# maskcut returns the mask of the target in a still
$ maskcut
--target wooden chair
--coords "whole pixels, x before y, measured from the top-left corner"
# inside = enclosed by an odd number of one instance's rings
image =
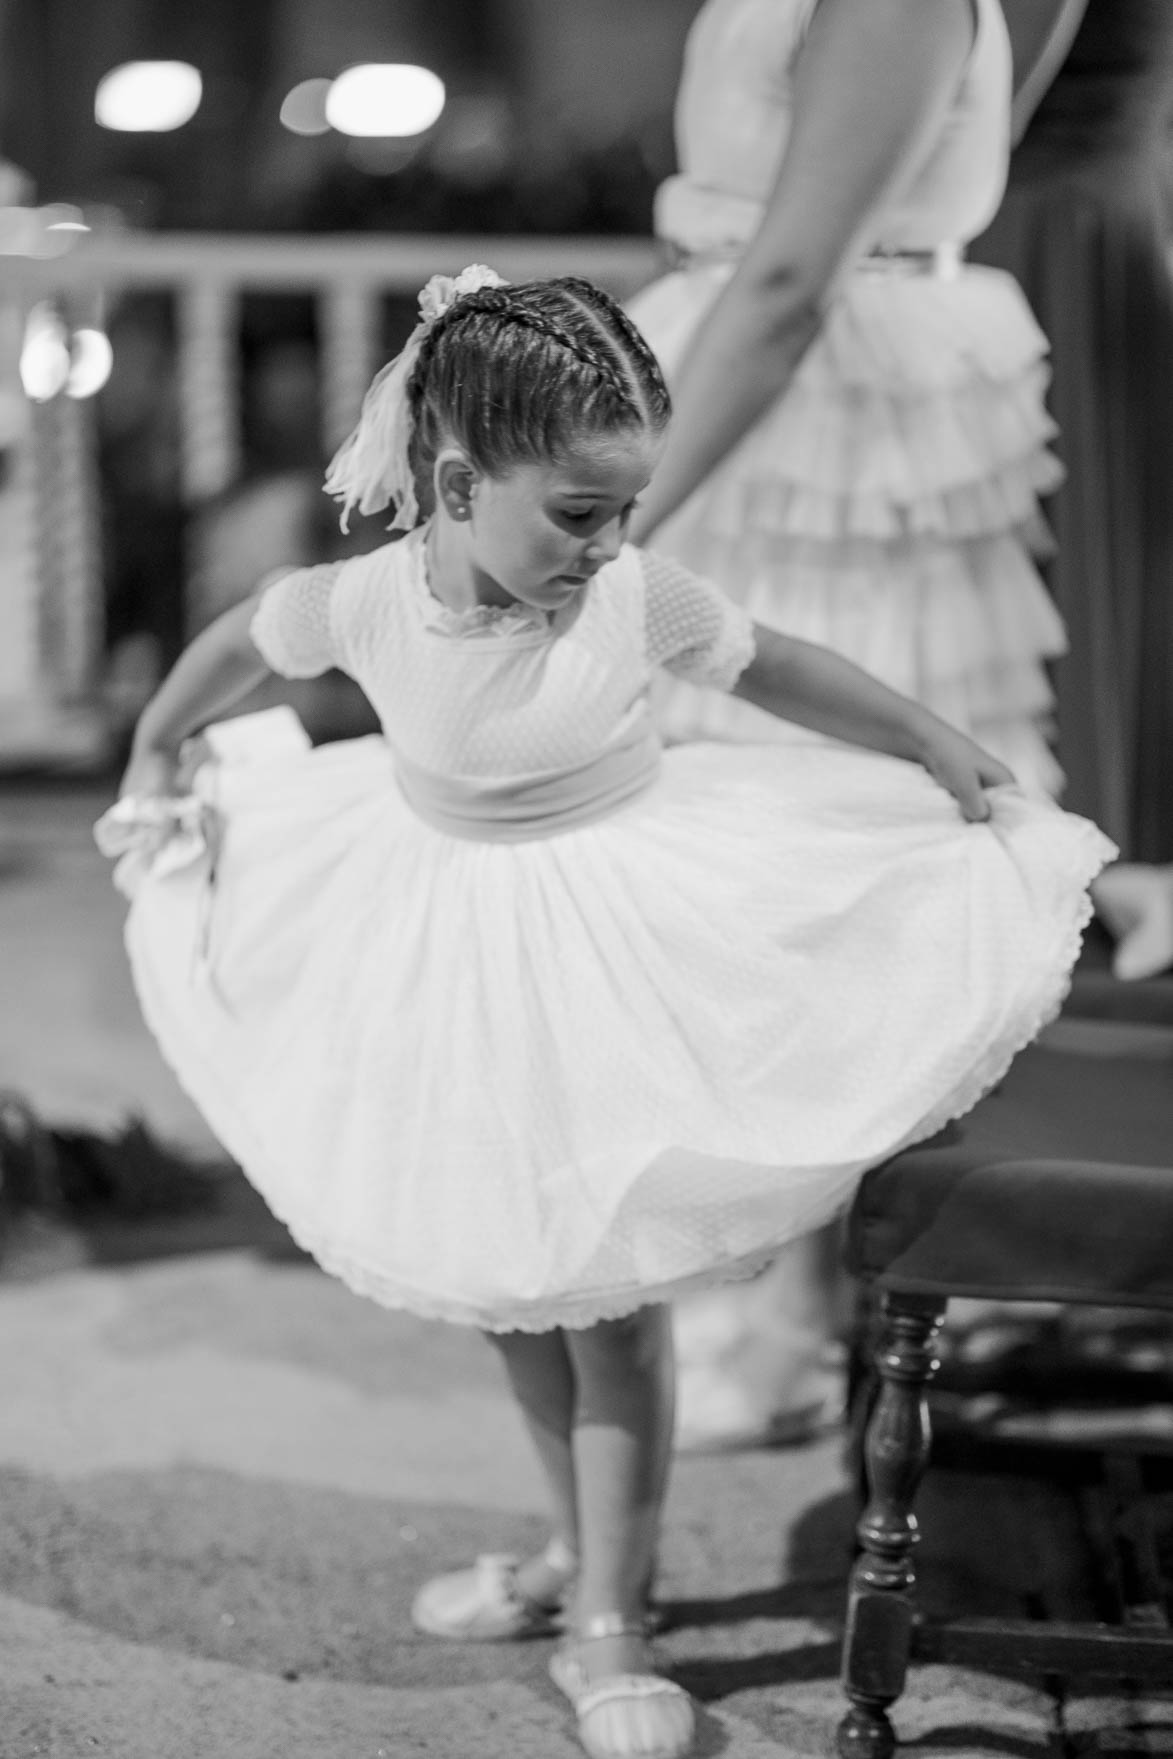
[[[929,1620],[918,1609],[913,1555],[919,1532],[912,1505],[931,1447],[926,1391],[938,1365],[933,1346],[950,1298],[963,1296],[1173,1310],[1173,986],[1137,997],[1092,975],[1075,994],[1074,1006],[1097,1019],[1066,1015],[1016,1061],[1004,1083],[959,1124],[865,1175],[846,1229],[848,1267],[878,1298],[881,1315],[875,1362],[880,1382],[862,1443],[869,1497],[857,1528],[859,1551],[851,1576],[842,1678],[849,1705],[836,1739],[840,1759],[887,1759],[897,1743],[888,1712],[902,1694],[909,1660],[947,1661],[1003,1671],[1127,1680],[1169,1687],[1173,1680],[1173,1641],[1159,1604],[1124,1626],[971,1619]]]

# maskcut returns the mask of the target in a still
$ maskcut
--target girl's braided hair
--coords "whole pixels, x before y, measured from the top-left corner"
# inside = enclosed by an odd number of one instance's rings
[[[459,298],[437,317],[422,340],[406,389],[411,421],[408,458],[422,518],[433,510],[432,470],[439,449],[454,441],[486,475],[501,476],[517,465],[562,458],[583,440],[615,432],[664,429],[670,413],[670,398],[657,362],[642,335],[613,298],[585,278],[567,276],[549,280],[479,288]]]

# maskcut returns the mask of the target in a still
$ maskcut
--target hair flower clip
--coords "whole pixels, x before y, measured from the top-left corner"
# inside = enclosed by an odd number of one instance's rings
[[[487,287],[498,287],[506,285],[502,277],[485,264],[471,264],[454,277],[437,274],[431,277],[419,294],[419,309],[423,323],[432,323],[461,298]]]

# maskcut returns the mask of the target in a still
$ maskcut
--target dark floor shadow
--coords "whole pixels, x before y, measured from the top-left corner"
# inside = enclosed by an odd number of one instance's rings
[[[738,1625],[753,1620],[811,1619],[824,1617],[821,1604],[834,1595],[841,1613],[845,1597],[845,1585],[796,1583],[773,1587],[763,1587],[720,1598],[675,1599],[661,1602],[664,1632]]]
[[[717,1759],[717,1756],[728,1751],[730,1740],[728,1733],[706,1710],[703,1704],[694,1705],[696,1720],[696,1736],[692,1751],[696,1759]]]
[[[852,1492],[839,1489],[804,1508],[791,1526],[780,1531],[783,1542],[777,1563],[777,1582],[749,1588],[731,1596],[679,1598],[662,1603],[666,1631],[732,1625],[755,1619],[805,1619],[826,1622],[838,1628],[844,1617],[849,1577],[854,1555],[854,1525],[858,1511]]]
[[[684,1655],[674,1644],[673,1672],[700,1701],[716,1702],[744,1691],[780,1689],[797,1684],[833,1680],[838,1676],[841,1660],[842,1628],[850,1563],[854,1502],[849,1492],[837,1491],[805,1509],[787,1534],[779,1563],[777,1584],[752,1587],[732,1595],[669,1599],[662,1606],[665,1636],[683,1632],[695,1633],[696,1649]],[[783,1620],[800,1620],[825,1625],[826,1632],[801,1645],[747,1655],[704,1655],[704,1630]]]
[[[704,1657],[700,1656],[672,1656],[672,1675],[698,1699],[711,1704],[744,1691],[779,1688],[837,1678],[840,1664],[841,1645],[837,1638],[813,1643],[794,1649],[747,1656]]]
[[[1015,1734],[1004,1728],[971,1723],[965,1723],[931,1731],[914,1739],[900,1741],[900,1754],[911,1754],[928,1750],[935,1754],[945,1752],[958,1754],[964,1759],[973,1759],[977,1753],[985,1759],[990,1755],[1005,1755],[1007,1759],[1039,1759],[1042,1752],[1060,1753],[1067,1749],[1052,1746],[1042,1749],[1037,1740]]]

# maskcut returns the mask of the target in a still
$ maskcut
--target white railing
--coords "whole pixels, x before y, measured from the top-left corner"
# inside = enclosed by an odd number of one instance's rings
[[[570,273],[585,275],[624,298],[653,275],[657,261],[652,240],[469,236],[80,234],[70,250],[50,258],[0,256],[0,305],[28,309],[42,300],[76,301],[88,295],[161,290],[175,297],[181,496],[192,507],[233,483],[241,469],[240,305],[248,292],[307,294],[316,302],[323,455],[328,455],[350,429],[379,356],[382,298],[413,294],[433,272],[454,273],[470,262],[487,262],[512,280]],[[0,742],[0,764],[101,740],[101,717],[93,705],[103,658],[103,582],[92,403],[60,395],[30,408],[26,432],[14,449],[0,497]]]

